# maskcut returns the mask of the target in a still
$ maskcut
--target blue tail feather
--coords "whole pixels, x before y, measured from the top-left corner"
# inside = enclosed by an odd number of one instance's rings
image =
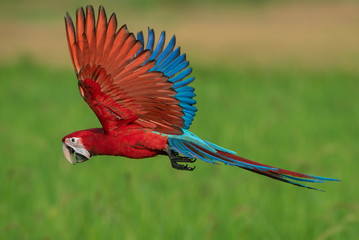
[[[202,157],[195,153],[191,151],[186,147],[183,145],[181,141],[177,141],[174,139],[169,139],[169,142],[172,148],[173,145],[173,150],[174,150],[179,153],[185,156],[187,156],[191,158],[196,158],[201,159],[205,161],[211,163],[215,163],[210,159],[202,158]]]
[[[322,183],[326,181],[341,181],[336,179],[303,174],[285,170],[262,164],[236,156],[235,152],[228,150],[199,138],[195,135],[187,130],[184,130],[183,135],[167,135],[169,144],[172,150],[191,158],[196,158],[211,163],[222,163],[233,166],[237,166],[262,175],[298,186],[316,190],[320,190],[297,182]]]
[[[337,179],[331,178],[318,176],[310,175],[309,176],[319,180],[326,181],[342,181]]]

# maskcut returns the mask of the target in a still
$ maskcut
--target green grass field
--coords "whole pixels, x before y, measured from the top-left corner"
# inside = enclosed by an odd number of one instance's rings
[[[357,144],[359,112],[356,106],[359,74],[335,70],[328,72],[305,71],[298,69],[260,69],[246,67],[237,69],[211,68],[204,66],[195,66],[197,96],[199,112],[191,130],[200,136],[237,151],[240,155],[287,169],[342,179],[342,182],[316,185],[327,192],[314,191],[296,187],[259,176],[234,167],[212,165],[197,161],[195,172],[182,172],[172,169],[167,157],[139,160],[133,160],[117,157],[98,156],[83,164],[72,166],[63,157],[61,149],[61,137],[72,131],[99,126],[97,119],[80,97],[77,91],[75,77],[71,69],[51,69],[47,66],[31,63],[31,59],[24,59],[16,64],[0,67],[1,90],[1,152],[2,166],[0,170],[0,238],[5,239],[285,239],[355,239],[358,235],[359,194],[356,188],[358,161],[358,151]]]
[[[23,1],[5,1],[0,3],[1,14],[0,63],[0,153],[0,239],[44,240],[71,239],[216,239],[321,239],[359,239],[359,193],[357,189],[359,161],[359,110],[358,106],[359,84],[359,51],[357,44],[359,37],[357,15],[358,4],[336,5],[317,5],[281,6],[282,1],[274,1],[274,7],[266,7],[271,1],[256,1],[265,5],[250,5],[246,10],[242,5],[217,8],[214,0],[209,7],[199,0],[193,6],[187,2],[179,11],[182,1],[174,1],[161,8],[163,2],[158,0],[153,8],[143,6],[141,0],[133,3],[133,8],[142,5],[139,12],[118,7],[116,1],[108,0],[110,11],[120,11],[121,21],[129,21],[135,30],[147,23],[157,30],[167,29],[178,34],[178,42],[188,54],[194,73],[198,113],[190,130],[200,137],[237,152],[240,156],[285,169],[316,175],[341,179],[343,181],[310,185],[327,191],[321,192],[297,187],[270,179],[235,167],[213,165],[197,160],[195,172],[183,172],[173,169],[167,157],[136,160],[117,157],[97,156],[85,163],[71,166],[62,154],[62,137],[74,131],[101,126],[96,117],[80,96],[66,45],[63,24],[63,15],[66,11],[75,12],[74,2],[66,1],[60,4],[39,0],[31,7]],[[31,40],[24,41],[25,36],[32,36]]]

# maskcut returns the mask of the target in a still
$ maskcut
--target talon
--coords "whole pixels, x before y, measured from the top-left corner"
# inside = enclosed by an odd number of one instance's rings
[[[187,167],[186,170],[191,171],[192,171],[197,167],[195,166],[193,167]]]
[[[192,167],[188,167],[187,163],[186,165],[185,165],[183,170],[192,171],[196,168],[196,166]]]
[[[179,164],[178,162],[185,162],[192,163],[196,161],[196,159],[183,156],[178,156],[180,155],[176,152],[170,149],[168,145],[167,152],[171,162],[172,167],[179,170],[193,171],[196,168],[194,167],[189,167],[188,164],[184,165]]]

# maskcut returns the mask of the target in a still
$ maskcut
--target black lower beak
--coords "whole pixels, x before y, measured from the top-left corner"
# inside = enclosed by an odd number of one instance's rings
[[[81,154],[77,153],[75,153],[76,163],[81,163],[86,161],[89,160],[89,159]]]

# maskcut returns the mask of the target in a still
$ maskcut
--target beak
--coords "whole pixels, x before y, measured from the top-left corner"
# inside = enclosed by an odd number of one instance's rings
[[[91,154],[84,148],[74,148],[63,143],[63,152],[65,157],[70,163],[74,165],[77,163],[85,162],[91,158]],[[74,162],[73,157],[75,153],[75,156],[76,162]]]
[[[75,164],[73,160],[73,156],[74,152],[75,152],[73,148],[66,146],[63,142],[63,152],[65,157],[71,164],[75,165]]]

